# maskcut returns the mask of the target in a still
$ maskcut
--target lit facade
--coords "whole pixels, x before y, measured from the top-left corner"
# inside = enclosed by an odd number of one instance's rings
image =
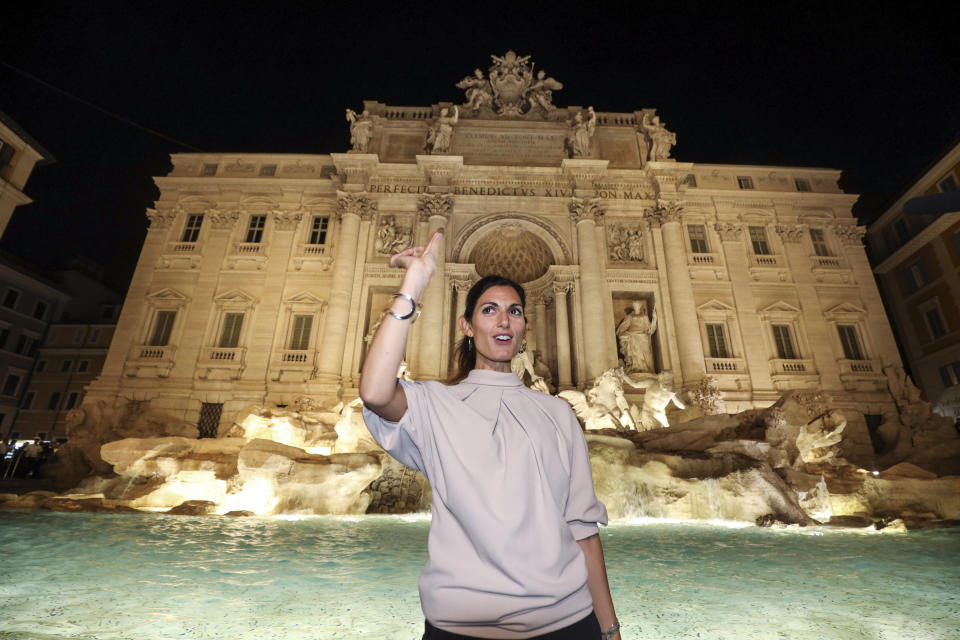
[[[329,403],[355,398],[366,343],[400,281],[400,272],[388,267],[388,255],[444,229],[443,254],[409,341],[408,370],[416,379],[443,379],[450,371],[466,289],[480,276],[498,271],[523,283],[528,295],[529,343],[559,389],[589,387],[597,376],[622,362],[615,330],[635,301],[643,301],[657,320],[653,341],[654,373],[671,372],[677,390],[694,387],[705,375],[716,377],[729,412],[768,405],[789,389],[820,388],[849,412],[849,433],[860,429],[869,450],[863,415],[894,411],[882,369],[901,363],[851,208],[857,197],[838,189],[838,170],[689,163],[654,154],[643,132],[654,112],[596,113],[587,153],[572,151],[571,134],[581,107],[557,108],[545,104],[497,109],[468,91],[468,103],[459,107],[447,150],[424,152],[429,129],[455,110],[449,102],[427,107],[395,107],[368,101],[351,152],[323,154],[174,154],[170,174],[155,179],[161,195],[147,214],[151,224],[101,376],[90,387],[89,401],[137,400],[211,433],[242,407],[269,402],[292,406],[302,396]]]
[[[35,167],[52,162],[53,156],[48,152],[6,114],[0,111],[0,236],[2,236],[17,206],[28,204],[33,201],[22,191]]]

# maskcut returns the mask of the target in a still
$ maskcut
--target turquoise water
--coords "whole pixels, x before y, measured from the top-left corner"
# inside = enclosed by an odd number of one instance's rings
[[[428,520],[390,516],[358,518],[320,517],[297,520],[248,518],[0,512],[0,639],[47,640],[56,638],[113,639],[221,638],[233,640],[359,638],[418,640],[423,628],[415,580],[425,560]],[[882,640],[960,639],[960,530],[881,534],[817,529],[775,530],[721,527],[702,524],[621,523],[602,530],[614,598],[624,629],[624,639],[775,640],[877,639]]]

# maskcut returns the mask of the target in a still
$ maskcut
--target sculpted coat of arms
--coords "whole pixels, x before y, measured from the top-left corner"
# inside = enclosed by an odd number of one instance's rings
[[[563,88],[563,84],[546,75],[543,69],[534,72],[535,65],[529,61],[531,56],[519,56],[512,49],[503,56],[490,55],[494,63],[489,69],[487,76],[478,68],[455,86],[466,91],[464,108],[476,113],[483,108],[489,108],[496,116],[517,117],[525,115],[536,109],[544,114],[557,108],[552,104],[552,93]]]

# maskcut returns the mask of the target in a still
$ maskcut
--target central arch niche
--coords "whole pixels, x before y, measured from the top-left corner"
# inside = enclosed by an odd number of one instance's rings
[[[469,261],[474,264],[477,272],[481,277],[494,274],[505,276],[519,283],[531,282],[546,274],[553,261],[553,255],[546,243],[535,234],[516,225],[502,225],[493,233],[489,233],[477,242],[470,253]]]

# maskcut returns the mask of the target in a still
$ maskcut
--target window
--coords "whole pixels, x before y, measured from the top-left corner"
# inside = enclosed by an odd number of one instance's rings
[[[705,325],[708,339],[710,358],[730,358],[729,351],[728,351],[724,325],[720,324],[709,323]]]
[[[313,216],[310,239],[309,244],[314,245],[319,245],[326,244],[326,239],[329,223],[329,216]]]
[[[43,320],[46,314],[48,308],[48,304],[43,301],[37,301],[33,313],[33,317],[40,320]]]
[[[955,361],[955,362],[939,367],[939,371],[944,387],[951,387],[960,384],[960,361]]]
[[[35,371],[38,373],[42,373],[46,370],[47,362],[46,360],[38,360],[36,364]]]
[[[293,318],[288,346],[288,350],[305,350],[309,349],[313,315],[297,314]]]
[[[261,166],[259,173],[260,176],[275,176],[277,167],[277,165],[273,164],[265,164]]]
[[[60,370],[63,374],[71,371],[74,362],[70,359],[66,359],[62,361]]]
[[[21,379],[19,375],[10,373],[6,377],[1,393],[5,396],[16,396]]]
[[[244,317],[244,313],[225,313],[218,344],[218,348],[236,348],[239,343],[240,334]]]
[[[824,230],[819,228],[809,228],[810,235],[816,256],[830,256],[831,254],[826,243]]]
[[[13,289],[8,289],[5,295],[2,303],[4,307],[15,310],[20,296],[20,291]]]
[[[737,182],[740,189],[754,189],[753,181],[751,177],[745,176],[737,176]]]
[[[760,226],[749,226],[748,228],[754,254],[761,255],[770,255],[771,253],[766,234],[765,228]]]
[[[865,360],[857,333],[856,327],[852,325],[837,325],[837,328],[845,358],[849,360]]]
[[[949,175],[946,177],[937,184],[941,192],[958,191],[958,183],[954,175]]]
[[[13,146],[1,140],[0,141],[0,168],[6,167],[10,162],[15,152],[15,150]]]
[[[79,398],[79,391],[73,391],[68,394],[68,397],[64,409],[69,410],[73,408],[77,405]]]
[[[101,329],[99,328],[93,328],[90,333],[88,340],[88,344],[94,345],[99,343],[100,339]]]
[[[85,327],[79,327],[75,329],[73,340],[73,344],[82,344],[85,336]]]
[[[164,346],[168,345],[177,312],[172,310],[158,310],[155,316],[152,330],[149,337],[148,346]]]
[[[790,325],[774,324],[772,328],[778,359],[797,359],[796,349],[795,351]]]
[[[914,292],[920,289],[930,282],[930,279],[923,260],[921,259],[914,262],[907,267],[904,275],[909,293]]]
[[[927,322],[931,334],[934,339],[938,339],[944,336],[947,332],[945,323],[938,307],[934,307],[925,311],[924,316]]]
[[[26,393],[21,404],[21,409],[27,410],[31,409],[35,396],[35,392],[31,390]]]
[[[709,249],[707,241],[706,230],[705,225],[699,224],[689,224],[688,228],[691,250],[694,253],[709,253]]]
[[[796,178],[794,179],[796,190],[799,192],[812,192],[811,186],[809,180],[802,178]]]
[[[60,392],[52,392],[48,399],[47,410],[57,410],[60,404],[61,394]]]
[[[22,355],[32,356],[36,353],[38,340],[32,337],[24,334],[19,337],[16,352]]]
[[[259,243],[261,242],[266,219],[266,215],[251,215],[250,218],[245,240],[246,243]]]
[[[201,176],[215,176],[217,172],[218,167],[218,163],[205,163],[202,165]]]
[[[79,361],[76,371],[80,373],[87,372],[89,369],[90,361],[85,359]]]
[[[906,243],[910,238],[910,233],[905,220],[902,217],[894,222],[893,226],[897,236],[901,244]]]
[[[681,184],[687,185],[688,187],[695,188],[697,187],[697,182],[695,174],[687,174],[683,180],[682,180]]]
[[[202,224],[204,216],[203,214],[193,214],[188,216],[188,219],[181,240],[183,242],[195,242],[197,241]]]
[[[6,344],[9,338],[10,332],[9,328],[0,328],[0,349],[6,349]]]

